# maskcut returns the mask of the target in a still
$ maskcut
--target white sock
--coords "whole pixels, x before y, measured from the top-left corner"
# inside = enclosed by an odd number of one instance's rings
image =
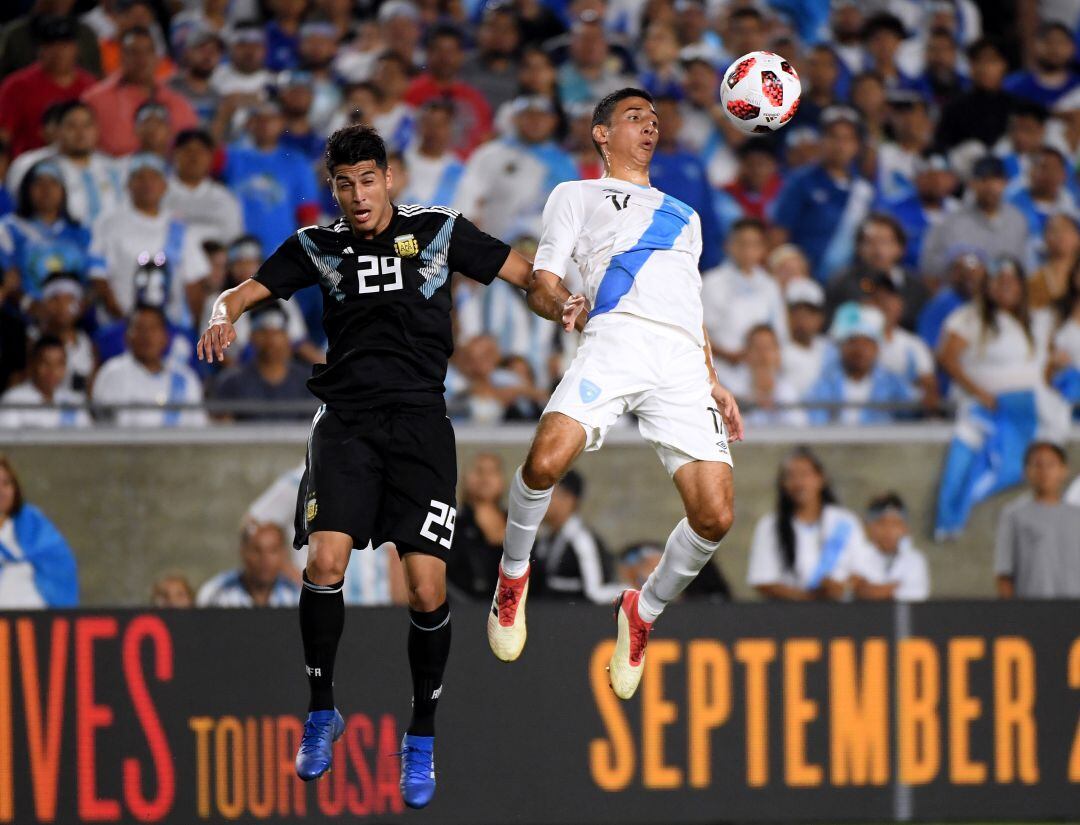
[[[684,517],[675,527],[669,537],[659,564],[652,572],[641,589],[638,604],[638,617],[647,622],[653,622],[670,602],[676,598],[694,579],[711,558],[720,543],[709,541],[695,533]]]
[[[529,560],[536,534],[548,507],[552,493],[552,489],[537,491],[526,486],[522,478],[521,466],[515,472],[510,486],[508,516],[501,563],[504,573],[511,578],[518,578],[525,574],[529,567]]]

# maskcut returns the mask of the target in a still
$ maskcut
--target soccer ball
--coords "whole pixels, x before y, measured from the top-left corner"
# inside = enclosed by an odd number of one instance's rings
[[[801,95],[801,83],[795,69],[781,56],[771,52],[756,51],[747,54],[733,62],[724,75],[721,86],[721,101],[727,117],[739,130],[749,133],[761,133],[777,130],[790,121],[797,112]]]

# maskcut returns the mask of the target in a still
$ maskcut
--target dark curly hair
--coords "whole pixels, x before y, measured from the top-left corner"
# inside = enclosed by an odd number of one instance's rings
[[[333,133],[328,140],[325,155],[325,164],[331,176],[337,166],[349,166],[369,160],[373,160],[377,168],[384,170],[388,167],[386,146],[382,138],[374,128],[366,125],[358,124],[344,127]]]

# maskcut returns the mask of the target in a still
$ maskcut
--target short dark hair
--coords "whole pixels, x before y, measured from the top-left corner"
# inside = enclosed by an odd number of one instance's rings
[[[967,49],[967,56],[969,60],[976,61],[985,51],[992,51],[1002,60],[1007,62],[1005,51],[997,40],[987,37],[982,37],[970,44]]]
[[[891,491],[876,495],[869,500],[867,507],[867,515],[871,520],[879,516],[885,511],[891,509],[899,511],[906,516],[907,509],[903,500],[898,493]]]
[[[600,125],[610,126],[616,105],[623,100],[634,97],[639,97],[647,100],[650,104],[654,104],[654,98],[650,93],[642,89],[633,87],[625,87],[608,94],[597,103],[593,112],[591,128]],[[600,145],[594,140],[594,146],[599,154],[603,157]]]
[[[1036,120],[1041,124],[1045,124],[1049,120],[1050,114],[1046,107],[1036,102],[1019,100],[1013,103],[1010,107],[1009,116],[1010,121],[1016,118],[1028,118]]]
[[[153,34],[149,28],[142,26],[136,26],[127,30],[120,35],[120,42],[122,46],[126,46],[131,39],[138,37],[144,37],[153,41]]]
[[[382,138],[374,128],[363,124],[354,124],[338,130],[332,134],[328,140],[325,155],[326,167],[332,176],[335,167],[342,165],[352,165],[368,160],[373,160],[377,168],[387,170],[387,149]]]
[[[767,226],[766,222],[759,218],[753,217],[744,217],[738,219],[732,224],[729,234],[733,234],[738,231],[749,229],[755,230],[763,234],[767,233]]]
[[[201,142],[208,150],[213,150],[215,146],[213,138],[207,130],[199,128],[189,128],[180,131],[176,136],[174,143],[174,149],[178,149],[190,142]]]
[[[558,483],[558,486],[579,500],[584,496],[585,483],[583,478],[576,470],[569,470]]]
[[[42,335],[34,344],[31,350],[30,355],[31,360],[36,361],[47,349],[56,348],[66,351],[63,341],[59,337],[52,335]]]
[[[891,214],[883,212],[873,212],[866,217],[860,225],[857,232],[856,242],[861,243],[867,227],[873,224],[884,225],[892,232],[897,243],[902,249],[906,248],[907,240],[906,233],[899,221]]]
[[[458,45],[463,48],[466,44],[466,37],[462,30],[453,24],[443,23],[432,27],[425,39],[425,45],[431,45],[436,39],[445,38],[452,38],[457,41]]]
[[[50,104],[45,108],[40,117],[40,122],[42,126],[46,126],[59,123],[63,118],[67,112],[76,107],[86,107],[86,104],[81,101],[74,101],[66,100]]]
[[[148,313],[156,317],[160,322],[163,327],[167,330],[169,329],[169,322],[163,307],[152,304],[140,302],[133,309],[129,317],[129,321],[134,319],[137,314],[144,313]]]
[[[728,19],[729,23],[739,19],[753,19],[760,23],[765,23],[765,17],[759,9],[752,6],[745,6],[732,11],[729,15]]]
[[[1055,454],[1064,465],[1068,463],[1067,455],[1063,447],[1056,443],[1044,440],[1038,440],[1031,443],[1027,448],[1024,455],[1024,465],[1026,466],[1037,451],[1044,449],[1049,450]]]
[[[1054,31],[1058,31],[1071,40],[1073,39],[1073,33],[1069,27],[1064,23],[1058,20],[1048,20],[1041,23],[1036,30],[1036,36],[1039,38],[1044,38]]]

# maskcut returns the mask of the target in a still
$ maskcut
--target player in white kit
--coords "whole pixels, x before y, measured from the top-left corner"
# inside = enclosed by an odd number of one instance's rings
[[[587,295],[575,295],[543,314],[560,316],[569,331],[583,311],[589,314],[577,355],[548,404],[524,464],[514,473],[499,580],[487,624],[489,644],[499,660],[513,661],[521,654],[526,638],[525,615],[531,549],[555,484],[584,450],[599,450],[608,429],[624,412],[635,414],[642,436],[653,445],[683,499],[686,515],[669,535],[661,561],[641,590],[625,590],[617,602],[618,640],[608,669],[612,687],[620,698],[631,698],[640,681],[645,649],[654,620],[708,562],[733,521],[733,474],[728,442],[742,439],[742,420],[733,396],[717,383],[703,320],[698,262],[702,245],[700,218],[689,206],[649,186],[649,167],[660,127],[649,93],[627,87],[604,98],[594,110],[592,136],[606,168],[603,179],[562,183],[554,189],[544,209],[542,234],[533,267],[539,295],[567,294],[561,283],[571,259],[581,272]]]

